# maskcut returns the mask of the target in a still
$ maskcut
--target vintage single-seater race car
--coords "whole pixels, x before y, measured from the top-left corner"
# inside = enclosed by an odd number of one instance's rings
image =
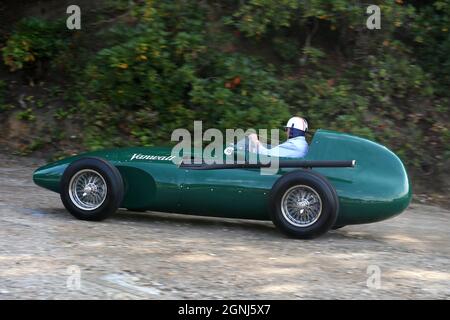
[[[139,211],[155,211],[219,217],[270,220],[282,231],[291,236],[304,239],[317,237],[332,228],[338,228],[346,225],[376,222],[398,215],[409,205],[412,196],[410,182],[404,165],[396,155],[384,146],[356,136],[318,129],[312,139],[307,157],[299,159],[278,158],[279,169],[274,175],[261,174],[262,164],[240,163],[223,164],[187,163],[184,158],[174,159],[170,148],[148,147],[137,147],[90,152],[60,160],[37,169],[32,177],[37,185],[59,193],[65,208],[76,218],[87,220],[102,220],[114,213],[119,207]]]

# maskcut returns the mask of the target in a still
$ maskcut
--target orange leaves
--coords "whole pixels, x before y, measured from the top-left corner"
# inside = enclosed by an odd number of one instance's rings
[[[231,80],[225,83],[225,87],[229,89],[233,89],[239,85],[240,85],[241,81],[241,78],[238,76],[235,77]]]
[[[138,60],[143,61],[147,61],[148,59],[146,55],[139,55],[137,58]]]

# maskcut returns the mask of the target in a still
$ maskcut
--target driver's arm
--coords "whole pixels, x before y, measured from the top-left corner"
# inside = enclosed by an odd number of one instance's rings
[[[288,141],[270,149],[267,149],[258,139],[256,134],[249,135],[250,145],[249,151],[260,154],[265,155],[277,157],[296,157],[296,148],[293,144]]]

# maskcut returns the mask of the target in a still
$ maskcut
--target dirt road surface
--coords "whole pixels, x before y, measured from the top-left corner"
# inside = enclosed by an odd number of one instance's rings
[[[218,299],[222,298],[245,299],[345,299],[369,299],[450,298],[450,212],[441,208],[414,204],[402,215],[381,223],[346,227],[329,233],[318,239],[306,241],[288,239],[279,233],[270,222],[261,222],[197,217],[150,212],[140,213],[121,210],[113,217],[102,222],[89,222],[76,220],[63,208],[58,195],[35,186],[31,181],[32,172],[43,161],[0,154],[0,299],[176,299],[195,298]]]

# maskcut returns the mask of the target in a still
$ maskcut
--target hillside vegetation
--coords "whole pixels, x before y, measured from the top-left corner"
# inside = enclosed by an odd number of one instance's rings
[[[435,190],[446,190],[449,164],[450,6],[449,1],[373,1],[381,7],[381,30],[370,30],[366,28],[367,5],[364,1],[289,0],[201,1],[171,0],[149,1],[117,1],[103,1],[103,6],[94,10],[82,7],[82,30],[70,31],[65,26],[65,7],[61,19],[48,19],[44,17],[25,17],[1,35],[0,119],[4,130],[2,143],[10,145],[19,153],[45,152],[49,156],[59,157],[75,151],[134,144],[150,146],[169,142],[172,130],[180,127],[191,128],[194,120],[204,120],[204,128],[280,128],[292,114],[306,116],[312,129],[326,128],[363,136],[388,146],[405,161],[417,184]]]

